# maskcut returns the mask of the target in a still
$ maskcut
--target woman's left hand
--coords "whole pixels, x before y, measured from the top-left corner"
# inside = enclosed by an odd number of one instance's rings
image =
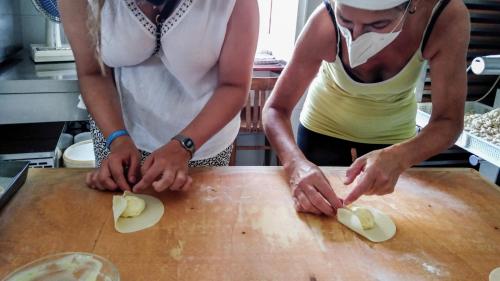
[[[400,175],[407,167],[403,160],[403,156],[390,147],[389,148],[373,151],[355,160],[355,161],[349,168],[346,173],[346,177],[344,184],[348,185],[356,181],[352,191],[344,200],[345,205],[349,205],[363,195],[385,195],[394,192],[394,189]]]
[[[191,157],[190,153],[182,147],[178,141],[172,140],[167,144],[152,153],[145,161],[141,169],[142,179],[133,187],[133,191],[136,192],[147,189],[152,186],[156,192],[161,192],[169,189],[174,191],[177,190],[187,190],[191,185],[192,179],[188,174],[188,163]]]

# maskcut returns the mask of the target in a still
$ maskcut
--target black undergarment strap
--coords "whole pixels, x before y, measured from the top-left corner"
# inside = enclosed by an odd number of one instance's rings
[[[162,10],[156,17],[155,22],[156,20],[156,46],[153,55],[157,54],[159,51],[161,47],[161,41],[163,25],[166,19],[167,19],[171,16],[178,4],[180,0],[171,0],[167,2],[165,6]]]
[[[323,0],[323,2],[329,14],[335,29],[337,34],[337,55],[341,56],[341,50],[339,42],[340,42],[340,33],[337,26],[335,15],[333,8],[329,0]]]
[[[431,16],[431,19],[424,34],[421,51],[423,52],[430,37],[432,33],[434,27],[439,17],[450,1],[451,0],[439,0],[441,1],[437,4],[439,5]]]
[[[323,0],[323,2],[332,20],[334,25],[336,25],[335,15],[332,7],[329,1],[327,0]]]

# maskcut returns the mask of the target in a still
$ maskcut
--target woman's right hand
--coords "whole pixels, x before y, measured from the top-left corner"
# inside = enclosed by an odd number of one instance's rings
[[[103,190],[109,190],[113,191],[119,189],[125,191],[131,191],[130,185],[137,183],[140,176],[140,154],[132,139],[128,136],[123,136],[112,142],[110,155],[106,159],[102,161],[100,168],[97,169],[87,174],[86,183],[88,187]]]
[[[286,165],[285,168],[289,176],[292,193],[295,205],[297,211],[311,213],[318,215],[325,214],[323,215],[331,216],[335,215],[337,209],[342,207],[344,205],[337,196],[331,186],[328,180],[321,170],[316,165],[305,159],[294,160],[292,165]]]

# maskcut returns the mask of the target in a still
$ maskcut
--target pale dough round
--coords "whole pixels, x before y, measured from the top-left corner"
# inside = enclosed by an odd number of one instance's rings
[[[124,218],[135,217],[139,216],[144,210],[146,206],[144,200],[136,196],[128,195],[124,196],[125,199],[127,204],[126,208],[120,216]]]
[[[162,202],[158,199],[152,196],[140,194],[134,194],[126,191],[122,196],[113,196],[113,212],[115,229],[121,233],[129,233],[139,231],[153,226],[159,222],[164,213],[164,207]],[[145,208],[137,217],[122,217],[122,215],[127,208],[127,196],[135,196],[145,201]]]
[[[495,269],[490,273],[489,277],[489,281],[500,281],[500,267],[499,267]]]
[[[396,231],[396,227],[394,223],[390,217],[379,210],[372,207],[353,206],[352,209],[356,208],[360,208],[365,209],[373,216],[374,224],[373,228],[367,229],[363,229],[362,223],[360,219],[353,210],[345,208],[337,209],[337,218],[339,222],[346,226],[350,229],[364,237],[373,242],[382,242],[386,241],[390,239],[395,235]],[[366,214],[363,210],[362,212]]]

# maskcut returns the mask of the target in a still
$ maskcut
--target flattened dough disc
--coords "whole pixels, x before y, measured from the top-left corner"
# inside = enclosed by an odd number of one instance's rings
[[[499,267],[495,269],[490,273],[489,277],[489,281],[500,281],[500,267]]]
[[[158,199],[152,196],[140,194],[133,194],[126,192],[121,196],[113,196],[113,212],[115,229],[121,233],[129,233],[139,231],[153,226],[158,223],[163,215],[164,211],[164,207],[162,202]],[[132,195],[140,198],[144,200],[146,204],[146,206],[144,210],[139,216],[131,218],[124,218],[119,216],[126,210],[127,202],[124,197],[127,195]]]
[[[369,240],[377,243],[386,241],[390,239],[395,235],[396,231],[396,227],[394,223],[390,217],[377,209],[370,207],[364,207],[370,210],[373,215],[375,220],[375,224],[374,228],[364,230],[359,219],[351,210],[343,208],[337,210],[337,218],[339,222],[346,226],[353,231],[359,234]]]

